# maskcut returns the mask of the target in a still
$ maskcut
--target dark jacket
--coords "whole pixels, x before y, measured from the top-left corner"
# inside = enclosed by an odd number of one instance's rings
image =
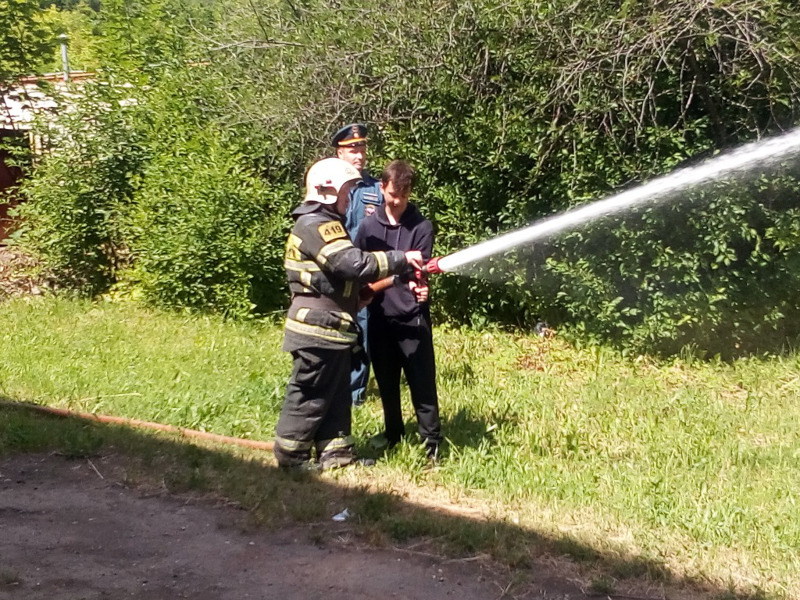
[[[426,263],[431,257],[434,237],[431,222],[424,218],[415,205],[409,203],[396,226],[388,221],[383,207],[364,219],[360,226],[354,244],[359,248],[367,251],[420,250]],[[408,277],[401,277],[401,281],[396,285],[376,295],[369,307],[370,313],[388,317],[409,318],[428,311],[428,303],[418,303],[414,294],[407,286]]]
[[[328,205],[310,202],[301,205],[292,214],[296,221],[287,241],[284,262],[292,298],[285,325],[284,350],[291,351],[306,347],[340,348],[356,344],[358,330],[355,321],[359,290],[362,285],[402,271],[408,266],[403,252],[364,252],[353,245],[344,227],[343,219]]]

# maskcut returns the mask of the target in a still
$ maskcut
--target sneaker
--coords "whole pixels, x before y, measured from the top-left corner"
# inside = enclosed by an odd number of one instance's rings
[[[439,453],[440,447],[439,443],[431,442],[426,442],[426,456],[429,464],[431,464],[434,466],[438,466],[440,461]]]

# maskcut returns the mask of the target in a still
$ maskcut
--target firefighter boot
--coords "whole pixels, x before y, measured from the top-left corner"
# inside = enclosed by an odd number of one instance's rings
[[[307,471],[311,472],[320,470],[320,466],[311,459],[310,451],[288,451],[282,448],[276,443],[273,447],[273,452],[280,468],[287,470],[298,471]]]
[[[367,458],[360,458],[356,456],[352,448],[337,448],[339,449],[328,450],[321,453],[319,458],[319,462],[322,470],[329,470],[343,467],[351,465],[359,465],[367,467],[374,466],[376,460]]]

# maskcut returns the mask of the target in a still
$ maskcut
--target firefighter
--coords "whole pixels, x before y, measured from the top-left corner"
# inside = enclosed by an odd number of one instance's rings
[[[367,143],[368,127],[359,123],[352,123],[341,128],[331,137],[331,144],[336,150],[336,156],[348,162],[361,172],[362,179],[355,184],[350,193],[350,199],[345,220],[345,226],[351,239],[355,239],[360,225],[364,218],[374,213],[384,202],[380,187],[380,182],[369,174],[365,167],[367,162]],[[352,401],[354,406],[361,406],[365,401],[370,367],[367,340],[367,313],[365,308],[358,311],[357,320],[362,332],[360,343],[361,349],[353,355],[352,368],[350,377]]]
[[[349,378],[352,352],[359,336],[355,316],[359,306],[359,290],[366,283],[422,266],[422,257],[419,251],[364,252],[354,247],[344,225],[351,189],[361,178],[359,171],[343,159],[328,158],[315,163],[307,172],[305,201],[292,213],[295,224],[288,238],[285,254],[285,266],[292,298],[286,321],[283,350],[292,353],[293,367],[276,430],[274,453],[280,466],[288,468],[335,468],[356,462],[351,434],[351,399]],[[312,450],[316,452],[317,463],[312,459]]]

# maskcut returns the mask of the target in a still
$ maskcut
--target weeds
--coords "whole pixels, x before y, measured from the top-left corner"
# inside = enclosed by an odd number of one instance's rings
[[[616,582],[612,579],[606,576],[600,576],[590,583],[588,591],[593,595],[611,595],[615,593],[616,589]]]

